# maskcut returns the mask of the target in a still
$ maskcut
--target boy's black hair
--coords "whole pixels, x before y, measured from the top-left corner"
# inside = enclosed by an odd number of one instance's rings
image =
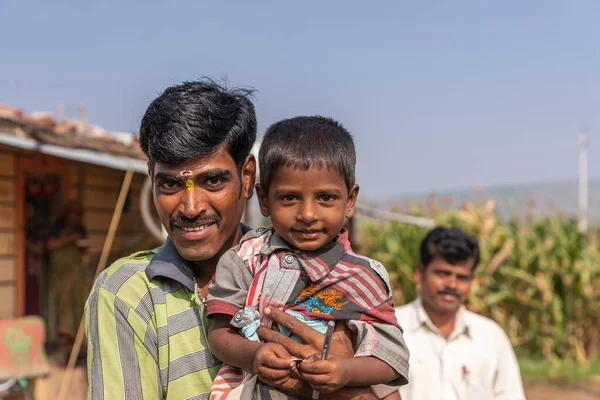
[[[251,89],[226,88],[207,78],[199,81],[187,82],[169,87],[149,105],[142,119],[139,137],[141,148],[151,162],[158,161],[176,164],[214,154],[223,144],[240,170],[255,141],[257,125],[254,106],[249,97],[252,93]]]
[[[321,168],[335,168],[344,178],[349,193],[355,182],[355,169],[356,159],[355,148],[352,136],[340,123],[330,118],[321,116],[299,116],[293,118],[285,119],[275,123],[269,127],[263,139],[259,153],[259,160],[260,182],[264,191],[268,192],[274,172],[282,166],[291,166],[305,170],[312,167]]]
[[[472,272],[478,266],[480,259],[480,252],[477,240],[456,227],[446,227],[438,226],[430,231],[421,242],[420,247],[420,261],[424,269],[428,266],[434,258],[440,258],[452,265],[469,260],[473,261]]]

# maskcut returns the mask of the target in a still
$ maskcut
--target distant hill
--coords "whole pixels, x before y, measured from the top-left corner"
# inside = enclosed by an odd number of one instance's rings
[[[578,216],[578,185],[577,181],[562,181],[558,182],[544,182],[526,185],[520,185],[482,188],[481,194],[474,189],[445,192],[434,192],[438,205],[459,207],[464,201],[471,200],[493,198],[498,202],[498,212],[502,215],[507,215],[513,210],[524,211],[533,200],[539,215],[546,215],[554,210],[569,215]],[[588,186],[588,208],[590,222],[600,223],[600,180],[591,180]],[[396,195],[388,203],[404,205],[411,203],[417,203],[422,204],[427,202],[431,193],[412,195]]]

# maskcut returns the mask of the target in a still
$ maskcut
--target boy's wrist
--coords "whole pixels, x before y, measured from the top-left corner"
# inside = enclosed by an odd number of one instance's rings
[[[253,351],[252,358],[252,370],[246,372],[249,372],[253,374],[258,375],[257,372],[258,368],[257,367],[257,355],[259,351],[264,345],[264,343],[260,342],[255,348]]]

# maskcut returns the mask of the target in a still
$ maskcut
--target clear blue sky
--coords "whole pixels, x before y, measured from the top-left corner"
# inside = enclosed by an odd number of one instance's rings
[[[143,1],[117,2],[0,0],[0,101],[32,111],[51,110],[63,102],[70,117],[77,117],[79,103],[87,104],[90,122],[118,131],[137,131],[145,107],[166,86],[205,75],[217,78],[226,75],[232,84],[255,86],[260,136],[269,124],[284,117],[320,113],[341,120],[355,136],[358,152],[357,177],[366,198],[385,198],[395,194],[469,187],[477,181],[487,186],[545,180],[574,179],[577,175],[577,132],[584,127],[590,135],[590,175],[599,177],[600,137],[600,2],[549,0],[529,1],[305,1],[301,2],[259,1]]]

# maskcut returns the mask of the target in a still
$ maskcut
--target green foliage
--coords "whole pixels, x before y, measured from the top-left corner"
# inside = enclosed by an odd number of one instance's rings
[[[571,360],[584,368],[597,356],[598,336],[600,332],[600,254],[597,243],[598,229],[594,228],[585,234],[578,231],[577,220],[556,215],[542,218],[513,216],[507,221],[500,221],[495,212],[495,202],[490,201],[478,208],[472,203],[466,203],[460,210],[435,211],[433,216],[438,224],[458,226],[478,238],[481,249],[481,262],[476,271],[476,276],[467,308],[492,318],[503,327],[516,347],[530,355],[555,363],[561,360]],[[396,304],[404,304],[418,296],[414,278],[414,268],[418,261],[418,246],[429,229],[405,224],[361,221],[359,240],[361,252],[382,262],[389,271]]]

